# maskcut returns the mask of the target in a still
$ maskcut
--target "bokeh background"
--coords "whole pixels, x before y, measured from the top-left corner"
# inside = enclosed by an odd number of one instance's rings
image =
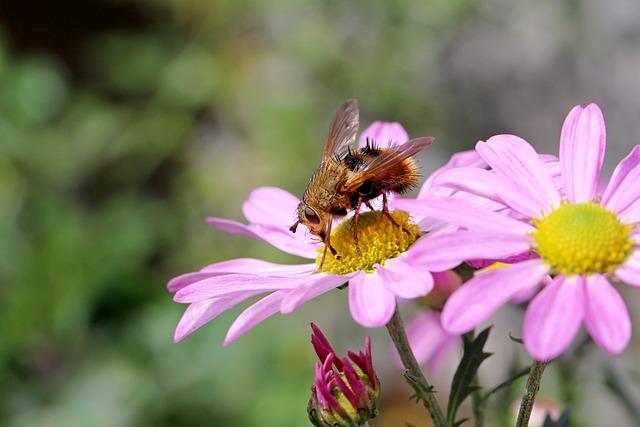
[[[0,8],[0,425],[13,427],[70,426],[306,426],[305,412],[314,361],[307,322],[315,320],[340,350],[362,347],[366,333],[374,336],[375,359],[384,387],[381,417],[372,426],[426,425],[420,408],[406,399],[409,393],[389,355],[389,343],[383,331],[363,330],[350,319],[343,292],[329,294],[291,315],[271,318],[226,349],[220,343],[237,310],[232,310],[176,346],[172,342],[173,329],[183,310],[163,288],[169,278],[213,262],[234,257],[261,257],[272,261],[297,262],[261,243],[208,228],[203,219],[210,214],[241,220],[241,202],[255,186],[276,185],[300,195],[318,158],[331,116],[345,98],[359,98],[363,126],[377,119],[401,121],[412,136],[435,135],[438,143],[420,156],[425,174],[442,164],[450,154],[496,133],[515,133],[531,141],[541,151],[556,153],[561,121],[573,105],[596,100],[605,111],[608,128],[608,172],[640,137],[640,10],[634,0],[584,0],[527,2],[452,0],[377,2],[366,1],[220,0],[111,0],[52,2],[33,0],[2,0]],[[623,356],[611,357],[588,345],[550,368],[542,385],[544,399],[572,404],[575,426],[638,426],[638,337],[637,326],[632,345]],[[509,370],[529,362],[518,346],[507,338],[508,331],[520,332],[518,307],[499,314],[489,349],[497,353],[482,371],[481,380],[490,387]],[[509,425],[509,407],[522,388],[521,382],[514,392],[501,395],[490,425]],[[442,402],[456,354],[435,375]],[[640,315],[638,292],[624,293],[636,321]],[[603,383],[616,378],[627,403]]]

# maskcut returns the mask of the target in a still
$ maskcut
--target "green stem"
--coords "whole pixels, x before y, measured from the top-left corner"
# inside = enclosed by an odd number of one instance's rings
[[[419,387],[414,387],[417,395],[423,403],[433,421],[435,427],[447,427],[446,419],[442,411],[432,390],[432,387],[425,377],[409,345],[402,319],[396,306],[396,309],[390,321],[386,326],[390,336],[399,354],[404,367],[408,371],[406,376],[411,377],[410,385],[414,380]]]
[[[486,401],[480,393],[480,390],[475,390],[472,394],[472,409],[474,417],[474,427],[484,427],[485,409],[485,403]],[[475,383],[477,384],[477,375]]]
[[[516,427],[527,427],[528,425],[531,414],[534,404],[536,395],[540,387],[540,384],[544,370],[546,366],[546,362],[534,361],[531,367],[525,390],[521,402],[516,424]]]

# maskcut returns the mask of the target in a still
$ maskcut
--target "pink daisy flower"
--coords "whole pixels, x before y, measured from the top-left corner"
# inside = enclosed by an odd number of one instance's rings
[[[229,233],[242,234],[265,241],[284,251],[314,261],[306,264],[290,265],[276,264],[256,259],[236,259],[212,264],[199,271],[178,276],[168,283],[168,291],[175,292],[174,301],[189,304],[177,327],[174,339],[178,342],[223,312],[253,297],[267,294],[242,312],[230,327],[224,343],[228,344],[268,317],[278,312],[285,314],[293,311],[310,300],[347,283],[350,312],[355,321],[366,327],[384,327],[395,311],[397,298],[410,299],[426,295],[433,288],[433,278],[424,266],[414,262],[413,245],[417,239],[428,239],[407,212],[393,211],[392,216],[405,230],[396,227],[380,212],[363,212],[358,226],[361,256],[356,253],[350,219],[346,219],[335,228],[330,241],[342,256],[340,261],[328,255],[320,271],[318,261],[322,251],[319,243],[301,227],[294,234],[288,230],[300,199],[283,190],[271,187],[263,187],[254,190],[242,207],[249,224],[244,224],[222,218],[208,218],[209,224]],[[406,133],[398,123],[376,122],[361,135],[360,144],[364,146],[366,139],[372,139],[378,144],[403,143],[409,140]]]
[[[640,286],[640,254],[637,243],[638,229],[636,225],[640,219],[640,146],[636,146],[618,165],[601,197],[597,192],[606,143],[604,118],[597,105],[591,104],[585,108],[576,105],[567,116],[561,132],[559,161],[561,177],[555,181],[533,148],[525,141],[513,135],[499,135],[476,144],[476,150],[492,169],[461,168],[445,171],[440,177],[448,186],[469,192],[506,205],[519,215],[519,219],[499,214],[464,200],[445,198],[426,201],[398,201],[396,206],[448,221],[466,229],[448,235],[438,236],[415,245],[413,249],[415,262],[423,263],[433,271],[450,269],[462,259],[501,259],[531,251],[540,256],[497,269],[478,273],[449,299],[442,314],[443,325],[450,333],[464,333],[478,326],[514,295],[538,286],[549,273],[554,278],[539,291],[526,310],[523,329],[525,347],[536,360],[547,360],[558,356],[570,345],[582,324],[600,347],[610,353],[620,353],[628,344],[632,333],[629,313],[622,299],[610,282],[618,280],[634,286]]]

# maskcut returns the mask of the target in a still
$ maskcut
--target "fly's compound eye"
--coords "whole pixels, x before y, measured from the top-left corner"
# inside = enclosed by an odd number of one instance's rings
[[[310,223],[314,225],[316,225],[320,223],[320,219],[316,213],[312,208],[307,207],[304,212],[306,220]]]

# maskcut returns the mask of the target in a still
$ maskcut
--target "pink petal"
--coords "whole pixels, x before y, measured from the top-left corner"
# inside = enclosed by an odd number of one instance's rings
[[[519,137],[512,135],[496,135],[485,142],[481,141],[476,145],[476,149],[486,162],[499,174],[511,182],[516,188],[520,190],[523,196],[530,198],[531,207],[534,211],[547,213],[560,205],[560,196],[542,161],[531,145]]]
[[[202,272],[222,274],[239,273],[262,275],[288,276],[309,273],[316,269],[315,263],[305,264],[278,264],[258,259],[248,258],[239,258],[220,262],[206,266],[201,270]]]
[[[193,284],[182,289],[177,292],[174,297],[174,301],[182,303],[191,303],[201,301],[206,299],[238,294],[249,293],[258,291],[263,292],[274,291],[284,289],[292,289],[305,283],[312,280],[312,275],[302,276],[278,277],[263,276],[246,274],[230,274],[226,275],[212,277]]]
[[[474,150],[467,150],[453,154],[450,159],[445,166],[449,168],[470,167],[484,168],[488,167],[487,163],[483,160],[481,156]]]
[[[252,227],[259,236],[265,241],[277,248],[285,252],[295,255],[311,259],[315,259],[318,255],[317,251],[322,245],[317,238],[309,234],[304,226],[299,226],[296,233],[291,233],[288,228],[276,228],[272,226],[256,224],[252,224]]]
[[[453,154],[448,162],[429,176],[421,188],[419,193],[418,198],[422,198],[428,195],[433,194],[432,189],[434,179],[443,172],[450,169],[463,167],[484,168],[488,166],[475,150],[468,150]]]
[[[271,263],[263,260],[247,258],[241,258],[214,263],[205,267],[200,271],[184,274],[171,279],[167,285],[167,289],[171,292],[175,292],[187,286],[204,279],[216,276],[233,273],[243,273],[260,275],[283,276],[288,276],[312,273],[316,268],[316,264],[291,265]]]
[[[436,351],[432,356],[428,364],[429,368],[435,371],[437,371],[444,362],[445,360],[449,359],[452,355],[456,355],[456,350],[460,345],[460,337],[458,336],[449,334],[446,340],[438,347]]]
[[[410,321],[407,325],[406,330],[407,335],[410,346],[417,360],[421,364],[429,363],[432,369],[437,362],[437,357],[445,354],[451,350],[455,345],[456,341],[460,339],[459,336],[449,334],[442,328],[440,320],[440,314],[432,311],[426,311]],[[396,350],[394,349],[396,360],[400,365],[400,360]]]
[[[553,169],[557,169],[557,174],[560,174],[560,169],[559,161],[558,157],[550,154],[539,154],[540,159],[547,165],[554,163],[555,163],[555,166],[553,166]]]
[[[525,348],[534,359],[541,361],[550,360],[558,356],[569,347],[580,327],[584,313],[584,278],[580,276],[574,276],[568,279],[563,276],[557,276],[552,282],[543,289],[529,305],[525,314],[523,327]]]
[[[368,139],[374,142],[377,147],[387,147],[391,145],[399,145],[403,144],[409,140],[408,134],[399,122],[392,122],[376,121],[363,131],[359,140],[359,147],[364,147],[366,144]]]
[[[352,317],[360,324],[366,327],[381,327],[387,324],[393,315],[396,305],[395,295],[384,286],[382,279],[377,273],[369,274],[361,272],[350,280],[349,287],[349,304]]]
[[[516,293],[510,298],[510,302],[514,304],[521,304],[531,300],[538,293],[539,293],[543,285],[541,282],[540,284],[529,288],[524,289]]]
[[[632,203],[621,212],[617,215],[620,221],[625,224],[632,224],[640,222],[640,200],[636,200],[636,201]]]
[[[486,258],[491,259],[501,259],[520,254],[529,250],[531,245],[529,237],[524,235],[510,235],[482,232],[458,231],[453,233],[434,236],[426,236],[417,241],[406,255],[412,264],[423,265],[431,271],[443,271],[454,267],[464,261],[469,260]]]
[[[173,293],[187,286],[204,279],[212,277],[218,275],[214,273],[201,272],[192,272],[184,274],[171,279],[167,284],[167,290]]]
[[[243,234],[258,240],[262,240],[285,252],[295,255],[311,259],[317,258],[317,249],[321,244],[312,242],[310,238],[306,237],[306,231],[305,227],[299,227],[295,234],[290,232],[287,227],[277,227],[269,225],[259,224],[246,225],[238,222],[221,218],[209,217],[206,222],[212,226],[231,234]]]
[[[389,260],[385,263],[384,267],[379,265],[376,270],[381,277],[385,286],[398,297],[409,299],[416,298],[428,294],[432,289],[434,285],[433,277],[426,269],[409,266],[406,262],[399,258]]]
[[[433,219],[437,219],[475,231],[520,235],[533,232],[536,228],[525,222],[516,220],[505,215],[494,212],[470,202],[464,200],[451,198],[439,198],[432,197],[420,199],[403,199],[395,201],[394,207],[422,215]]]
[[[640,287],[640,259],[636,256],[632,256],[616,270],[614,274],[616,278],[627,284],[634,286]]]
[[[207,224],[213,227],[221,230],[229,234],[241,234],[258,239],[262,238],[252,229],[248,226],[239,222],[223,218],[215,217],[207,217]]]
[[[461,335],[477,327],[518,292],[535,286],[542,281],[548,269],[540,260],[528,260],[510,266],[490,271],[476,273],[474,277],[455,292],[445,304],[442,314],[442,325],[448,333]]]
[[[553,181],[555,186],[561,194],[564,194],[565,186],[564,179],[561,172],[561,166],[559,160],[554,156],[541,154],[540,157],[543,161],[546,169],[548,173],[551,177]]]
[[[355,273],[348,275],[332,275],[324,273],[318,273],[310,277],[305,283],[298,286],[287,293],[282,303],[281,311],[284,315],[292,312],[310,300],[336,288],[348,282]]]
[[[212,320],[220,314],[254,295],[244,294],[218,298],[198,302],[190,305],[185,311],[176,328],[174,336],[174,342],[177,343],[194,332],[202,326]]]
[[[596,191],[604,158],[606,143],[606,132],[604,119],[601,111],[597,105],[592,103],[584,109],[579,106],[574,107],[566,118],[562,128],[560,144],[560,163],[565,185],[565,192],[570,202],[581,203],[593,200],[596,195]]]
[[[452,188],[459,191],[465,191],[498,203],[507,205],[530,218],[539,215],[540,211],[536,209],[535,205],[532,201],[531,197],[516,186],[514,182],[506,179],[495,172],[477,168],[458,168],[443,172],[434,178],[434,186],[444,186]]]
[[[284,291],[279,291],[271,294],[261,299],[243,311],[235,320],[228,331],[224,341],[224,346],[228,345],[262,321],[271,316],[279,311],[280,304],[285,295]]]
[[[250,223],[256,223],[288,228],[293,224],[296,218],[296,208],[301,200],[287,191],[276,187],[259,187],[251,192],[248,198],[244,203],[242,208],[245,216]]]
[[[433,175],[433,186],[445,186],[450,187],[456,190],[466,191],[496,201],[502,201],[497,191],[502,181],[495,172],[475,167],[461,167],[448,169]]]
[[[586,279],[585,291],[586,295],[585,314],[585,325],[591,336],[599,347],[612,354],[618,354],[626,348],[631,338],[631,322],[628,310],[620,295],[613,287],[606,278],[600,275],[593,275]]]
[[[610,210],[617,213],[623,211],[639,199],[640,195],[640,187],[638,183],[640,179],[640,145],[636,145],[626,157],[617,165],[602,197],[601,204]]]
[[[452,225],[440,220],[435,220],[428,218],[424,217],[421,215],[413,213],[412,215],[413,219],[417,224],[423,232],[429,233],[430,235],[441,234],[445,234],[457,231],[460,227]],[[392,209],[395,210],[395,207]]]

